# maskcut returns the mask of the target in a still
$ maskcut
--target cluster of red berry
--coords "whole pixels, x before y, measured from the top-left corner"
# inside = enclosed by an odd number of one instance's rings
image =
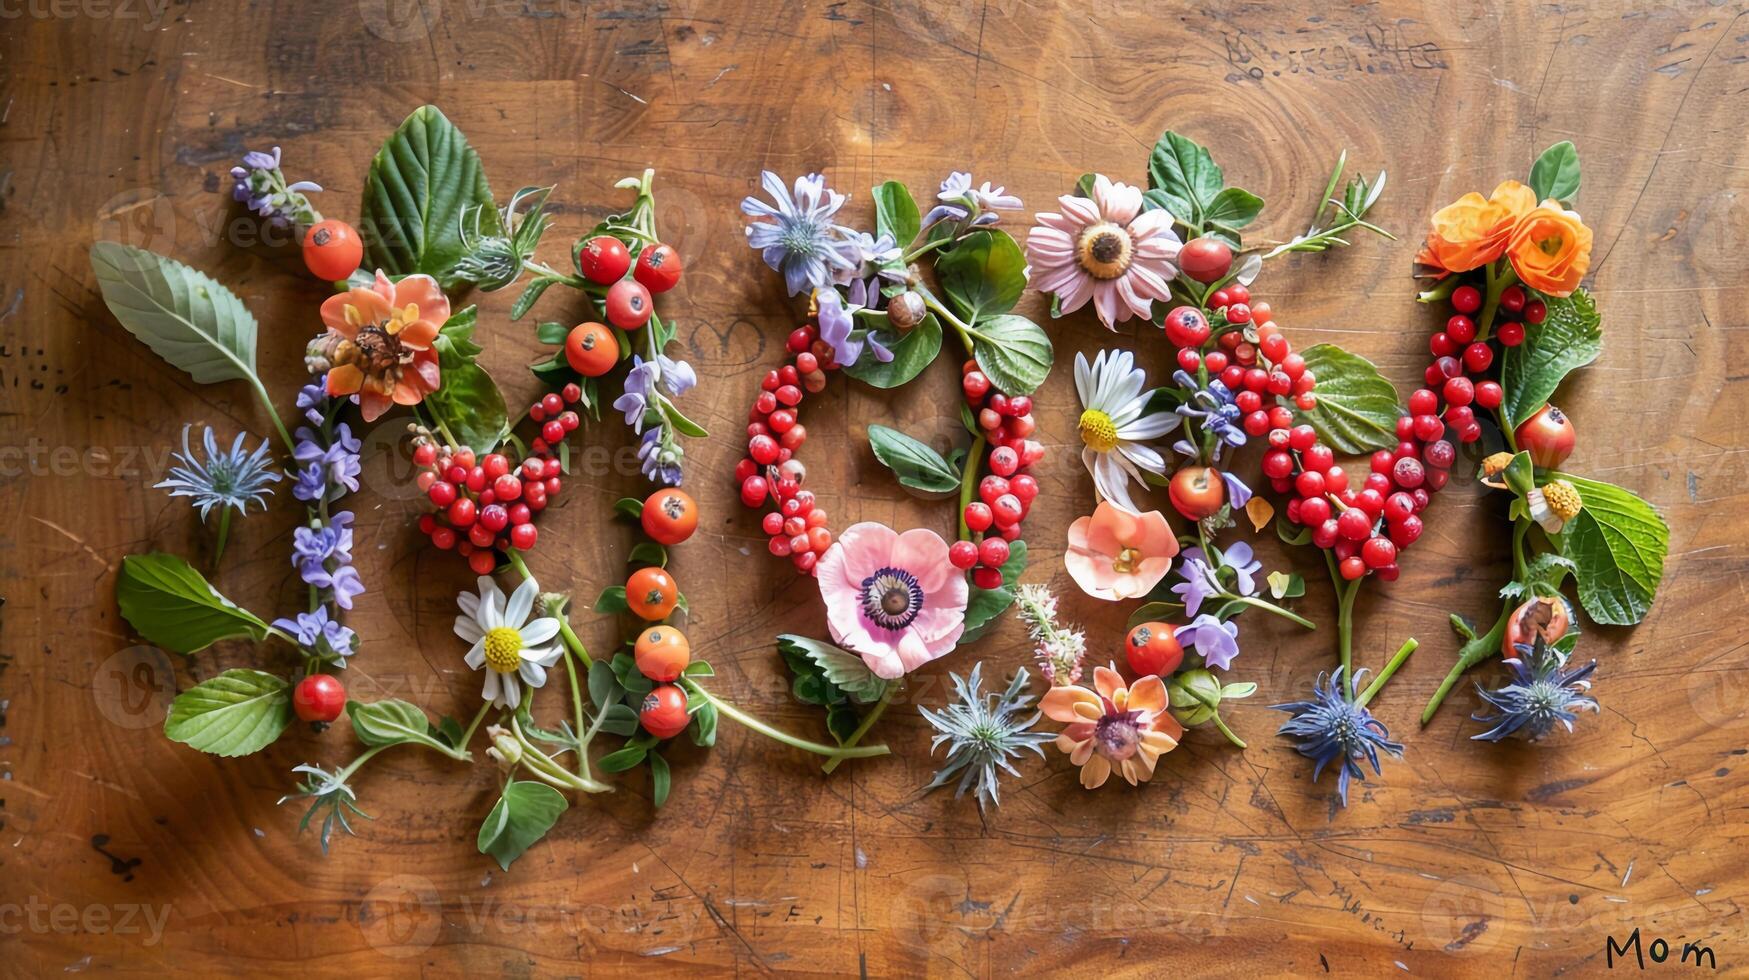
[[[965,504],[961,519],[977,540],[959,540],[950,546],[949,557],[954,567],[971,572],[973,585],[982,589],[997,589],[1004,584],[1001,568],[1010,558],[1011,542],[1020,539],[1020,527],[1041,489],[1035,477],[1024,471],[1044,457],[1043,444],[1031,438],[1036,429],[1030,396],[1008,395],[998,390],[972,359],[962,365],[962,393],[989,449],[983,463],[991,473],[978,482],[978,499]]]
[[[1459,442],[1470,443],[1481,438],[1482,430],[1474,415],[1476,407],[1492,410],[1500,406],[1504,392],[1498,382],[1482,378],[1494,364],[1494,350],[1479,333],[1473,317],[1483,306],[1482,294],[1474,285],[1460,285],[1449,296],[1453,313],[1442,330],[1433,334],[1430,340],[1431,361],[1424,374],[1425,388],[1417,390],[1409,399],[1410,415],[1416,434],[1442,432],[1448,425]],[[1512,285],[1501,292],[1496,313],[1506,317],[1493,332],[1503,347],[1515,347],[1525,339],[1525,324],[1540,325],[1547,317],[1547,307],[1541,300],[1529,297],[1521,285]]]
[[[749,414],[747,454],[736,466],[735,475],[743,505],[756,510],[770,503],[775,509],[764,516],[762,523],[772,555],[790,558],[799,574],[813,574],[819,559],[833,542],[826,511],[816,505],[814,492],[802,488],[807,469],[794,456],[808,436],[799,419],[799,407],[806,394],[824,391],[827,371],[838,368],[831,346],[820,339],[814,325],[804,325],[791,332],[786,345],[791,361],[767,373]]]
[[[568,406],[578,403],[582,393],[576,384],[567,384],[561,393],[549,393],[529,408],[529,419],[541,425],[541,434],[531,442],[531,455],[514,464],[502,452],[477,456],[471,449],[441,445],[428,431],[417,432],[412,459],[420,469],[415,483],[437,509],[421,516],[418,526],[437,548],[463,554],[475,574],[490,574],[498,562],[497,552],[532,549],[539,538],[534,518],[562,488],[560,463],[552,450],[582,423],[578,414]]]
[[[627,246],[619,238],[606,234],[593,237],[578,245],[576,263],[580,273],[593,282],[609,286],[603,302],[605,315],[610,322],[624,330],[637,330],[648,322],[653,310],[651,295],[672,289],[680,279],[683,267],[679,256],[671,246],[661,243],[647,244],[638,255],[635,266]]]

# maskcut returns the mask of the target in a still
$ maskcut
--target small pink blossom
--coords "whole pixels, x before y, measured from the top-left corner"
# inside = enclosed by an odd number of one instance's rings
[[[873,673],[892,680],[952,651],[965,629],[964,618],[969,592],[964,575],[949,562],[947,543],[933,531],[918,528],[901,533],[876,522],[862,522],[845,529],[817,564],[817,580],[827,608],[829,628],[835,642],[861,655]]]
[[[1065,565],[1077,584],[1089,595],[1108,600],[1121,600],[1146,596],[1168,572],[1173,557],[1179,553],[1177,540],[1161,512],[1132,513],[1107,501],[1099,503],[1093,515],[1077,519],[1069,529]]]
[[[1070,194],[1059,198],[1061,213],[1037,213],[1026,243],[1029,279],[1039,290],[1056,294],[1061,310],[1072,311],[1093,300],[1100,321],[1110,329],[1133,316],[1149,319],[1153,300],[1170,300],[1169,282],[1179,274],[1175,262],[1181,242],[1173,230],[1173,216],[1161,207],[1143,211],[1143,191],[1096,174],[1091,199]]]

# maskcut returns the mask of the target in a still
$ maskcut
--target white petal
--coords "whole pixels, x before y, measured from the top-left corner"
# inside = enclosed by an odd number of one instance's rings
[[[1093,387],[1093,378],[1091,369],[1083,353],[1077,352],[1074,367],[1074,379],[1078,396],[1084,408],[1092,408],[1090,397]]]
[[[468,618],[477,618],[481,598],[476,593],[468,592],[463,592],[458,595],[457,600],[458,606]]]
[[[494,672],[500,679],[502,693],[501,702],[502,706],[514,710],[520,703],[522,696],[521,685],[515,673],[498,675]]]
[[[1126,459],[1132,462],[1141,468],[1159,474],[1163,474],[1165,469],[1165,461],[1161,454],[1150,448],[1134,442],[1120,442],[1117,447],[1117,451]]]
[[[501,706],[501,685],[500,680],[501,676],[496,671],[488,670],[485,675],[482,691],[482,697],[486,700]]]
[[[519,673],[522,680],[534,689],[545,685],[547,677],[546,670],[540,664],[525,660],[520,664]]]
[[[549,617],[534,620],[528,623],[519,630],[525,647],[537,647],[545,644],[560,633],[560,623],[556,618]]]
[[[1173,430],[1181,422],[1181,417],[1171,412],[1158,412],[1118,426],[1117,436],[1121,440],[1139,441],[1153,439]]]
[[[474,642],[464,661],[470,669],[478,670],[485,664],[485,657],[484,644],[483,639]]]
[[[454,632],[465,641],[472,643],[479,641],[484,635],[484,631],[474,619],[469,616],[457,616],[454,623]]]
[[[519,629],[528,619],[539,591],[538,585],[533,578],[528,578],[513,593],[508,602],[505,613],[505,624]]]

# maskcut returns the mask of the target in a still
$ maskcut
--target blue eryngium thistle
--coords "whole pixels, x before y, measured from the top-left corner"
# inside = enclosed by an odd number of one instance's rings
[[[154,486],[170,490],[170,496],[189,496],[204,522],[214,506],[233,508],[241,515],[246,515],[249,503],[260,503],[265,510],[265,497],[273,492],[266,484],[279,481],[283,476],[273,467],[266,440],[251,453],[243,449],[245,434],[240,433],[228,451],[219,451],[212,428],[206,428],[203,439],[205,460],[197,459],[189,444],[190,425],[184,425],[182,453],[172,453],[177,464],[171,467],[167,478]]]
[[[1597,701],[1588,695],[1591,682],[1588,678],[1596,669],[1596,661],[1570,670],[1540,635],[1533,645],[1517,644],[1514,649],[1518,656],[1504,661],[1514,674],[1510,682],[1490,691],[1477,685],[1479,694],[1497,713],[1472,715],[1473,720],[1493,725],[1488,731],[1472,736],[1476,740],[1500,741],[1515,735],[1532,741],[1549,733],[1558,722],[1570,733],[1578,711],[1600,711]]]
[[[1030,680],[1027,671],[1022,667],[1003,694],[981,693],[981,663],[974,665],[968,680],[949,673],[958,698],[938,712],[923,707],[918,710],[937,733],[931,744],[932,752],[946,742],[949,748],[945,763],[925,790],[944,787],[957,772],[961,774],[955,797],[974,787],[981,811],[986,805],[999,806],[998,788],[999,770],[1018,776],[1009,760],[1028,748],[1043,757],[1042,745],[1055,738],[1051,733],[1029,731],[1041,716],[1035,710],[1030,717],[1020,717],[1035,699],[1024,692]]]
[[[1357,703],[1355,691],[1367,671],[1359,670],[1345,684],[1344,669],[1339,667],[1331,676],[1321,673],[1315,683],[1312,699],[1273,705],[1272,709],[1290,712],[1293,716],[1278,729],[1278,734],[1293,736],[1301,740],[1296,750],[1316,762],[1312,780],[1317,780],[1326,766],[1333,762],[1338,763],[1338,794],[1343,806],[1347,806],[1350,777],[1364,781],[1364,773],[1357,761],[1365,758],[1377,774],[1381,774],[1379,750],[1401,758],[1403,745],[1389,740],[1387,727],[1371,715],[1364,705]]]

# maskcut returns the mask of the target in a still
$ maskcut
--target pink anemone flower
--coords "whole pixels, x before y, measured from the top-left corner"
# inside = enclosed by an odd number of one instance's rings
[[[1107,501],[1101,501],[1092,515],[1079,518],[1070,526],[1064,562],[1073,579],[1088,595],[1107,600],[1125,600],[1147,595],[1168,572],[1172,559],[1179,551],[1177,539],[1160,511],[1133,513]]]
[[[1173,216],[1163,208],[1143,210],[1143,191],[1096,174],[1091,198],[1069,195],[1059,197],[1060,213],[1037,213],[1025,246],[1029,279],[1038,289],[1055,294],[1064,313],[1078,309],[1091,298],[1100,321],[1110,329],[1133,316],[1149,319],[1153,300],[1170,300],[1169,283],[1179,274],[1175,263],[1181,244],[1173,229]]]
[[[835,642],[860,655],[875,674],[891,680],[952,651],[965,629],[964,617],[969,591],[965,576],[949,562],[948,545],[933,530],[915,529],[900,533],[880,523],[864,522],[847,527],[817,564],[818,585],[827,608],[829,627]]]

